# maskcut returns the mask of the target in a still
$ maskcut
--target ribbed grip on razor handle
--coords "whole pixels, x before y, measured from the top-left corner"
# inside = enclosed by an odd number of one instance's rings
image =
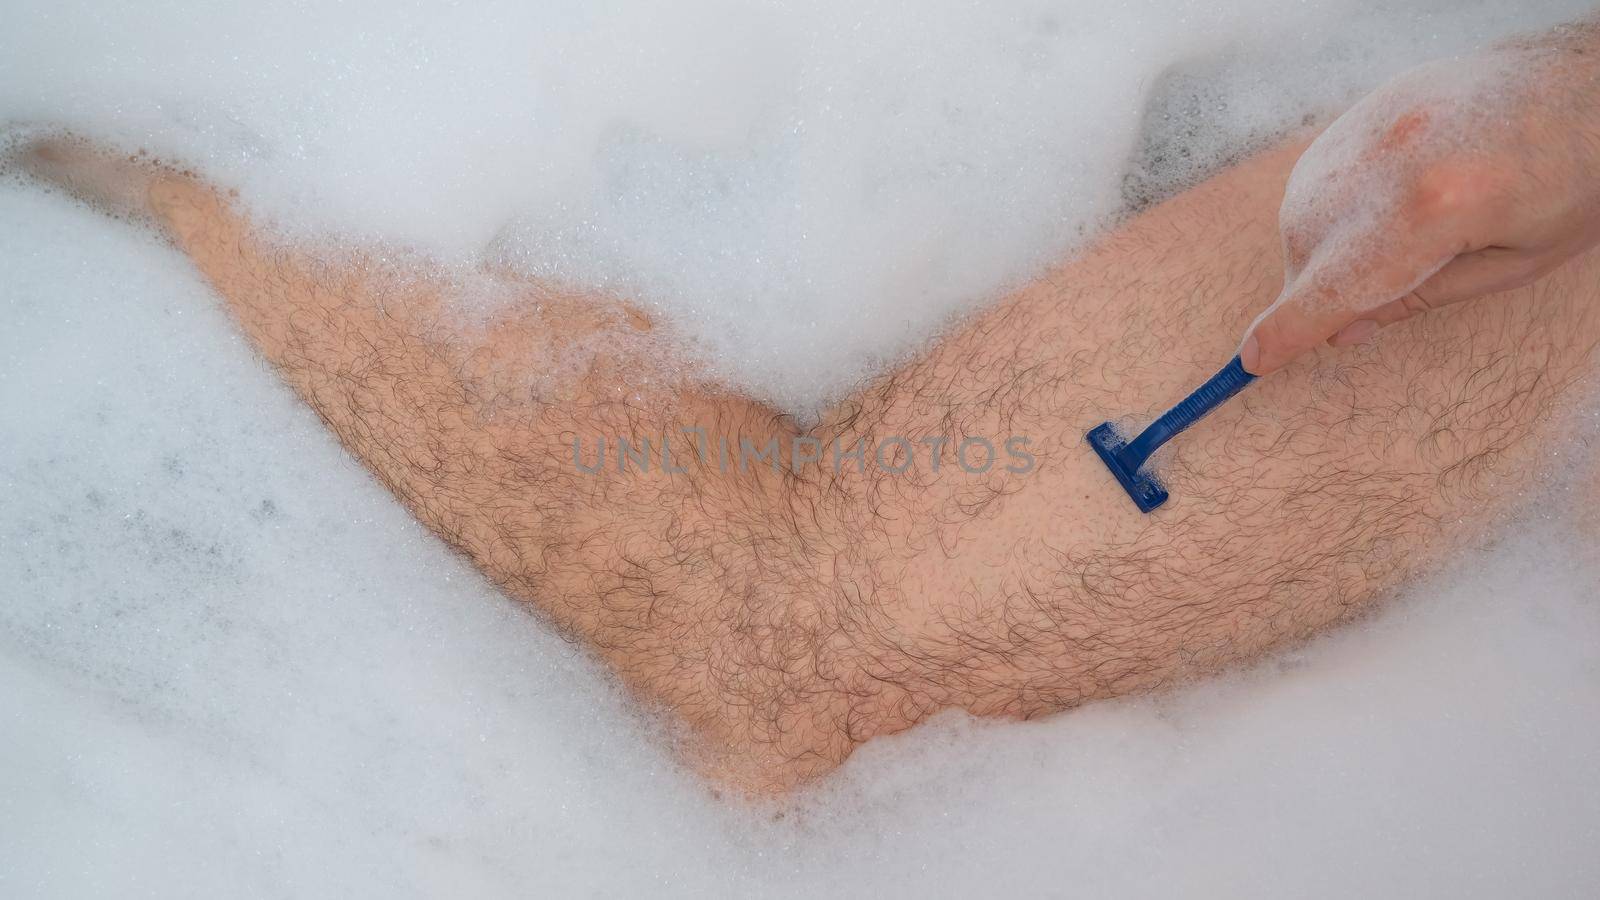
[[[1239,392],[1257,378],[1243,369],[1241,358],[1236,356],[1221,370],[1182,401],[1151,424],[1122,450],[1119,456],[1130,471],[1137,471],[1154,451]]]

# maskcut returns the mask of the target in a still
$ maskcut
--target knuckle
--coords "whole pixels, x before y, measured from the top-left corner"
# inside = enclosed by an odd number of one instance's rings
[[[1433,304],[1419,291],[1415,290],[1400,298],[1400,304],[1407,313],[1414,315],[1428,312],[1434,308]]]
[[[1450,160],[1429,165],[1411,183],[1406,193],[1405,204],[1413,219],[1424,221],[1461,218],[1482,207],[1493,191],[1494,179],[1491,173],[1483,166],[1461,161]]]

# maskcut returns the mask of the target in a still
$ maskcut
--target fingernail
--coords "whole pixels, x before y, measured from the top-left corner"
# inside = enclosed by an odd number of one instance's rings
[[[1260,360],[1260,351],[1258,341],[1253,331],[1245,340],[1240,349],[1239,354],[1242,366],[1248,372],[1255,373]]]
[[[1340,330],[1330,341],[1331,346],[1343,347],[1366,342],[1375,336],[1379,329],[1377,321],[1363,319],[1351,323]]]

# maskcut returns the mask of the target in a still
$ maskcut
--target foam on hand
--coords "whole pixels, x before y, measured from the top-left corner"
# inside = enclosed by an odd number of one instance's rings
[[[836,778],[782,810],[743,810],[679,771],[662,736],[595,664],[501,597],[406,514],[256,359],[190,266],[160,242],[26,186],[0,187],[0,894],[783,894],[862,893],[1163,895],[1574,894],[1600,879],[1592,844],[1600,784],[1596,673],[1600,661],[1595,562],[1543,525],[1354,627],[1249,671],[1170,695],[1125,699],[1037,723],[977,723],[957,715],[864,748]],[[1175,190],[1273,136],[1330,113],[1409,64],[1582,13],[1582,2],[1175,0],[820,0],[810,3],[618,0],[215,4],[181,0],[128,4],[11,0],[0,29],[0,123],[52,123],[194,166],[303,239],[393,243],[466,271],[502,267],[634,297],[717,376],[799,412],[813,408],[1074,247],[1117,214]]]
[[[1491,160],[1493,135],[1517,128],[1519,111],[1536,101],[1556,56],[1538,47],[1509,47],[1439,60],[1407,72],[1362,99],[1324,130],[1300,157],[1289,180],[1280,215],[1287,258],[1286,286],[1274,309],[1289,303],[1356,314],[1377,308],[1411,292],[1455,258],[1460,248],[1451,235],[1429,233],[1410,208],[1417,188],[1440,175],[1460,177],[1457,171],[1476,157]]]

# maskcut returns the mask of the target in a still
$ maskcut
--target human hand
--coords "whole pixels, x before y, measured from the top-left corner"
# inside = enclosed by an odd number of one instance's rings
[[[1239,352],[1246,370],[1258,375],[1271,373],[1326,340],[1336,347],[1366,341],[1383,327],[1431,309],[1528,284],[1600,242],[1600,28],[1590,25],[1562,28],[1541,39],[1414,69],[1367,97],[1333,123],[1304,153],[1289,180],[1280,218],[1285,257],[1285,286],[1278,300],[1253,323]]]

